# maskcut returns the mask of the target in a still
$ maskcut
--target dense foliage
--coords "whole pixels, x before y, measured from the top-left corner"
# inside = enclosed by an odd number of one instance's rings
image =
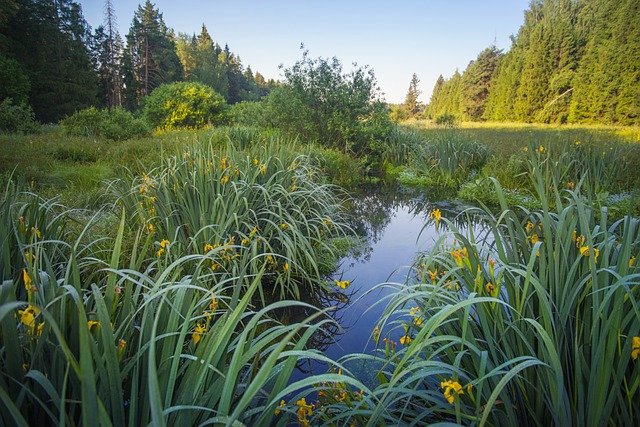
[[[276,85],[273,80],[266,80],[262,75],[243,65],[238,57],[225,44],[224,48],[212,40],[204,24],[199,35],[177,34],[167,26],[159,9],[148,0],[138,7],[124,41],[120,35],[115,18],[116,13],[112,0],[105,0],[105,21],[92,32],[84,18],[79,4],[73,0],[12,0],[3,3],[0,12],[0,101],[10,97],[17,104],[28,103],[33,109],[36,119],[46,123],[57,122],[77,111],[91,107],[125,107],[131,111],[141,108],[144,98],[160,85],[180,81],[200,82],[213,87],[229,103],[260,100]]]
[[[146,98],[143,110],[144,116],[150,125],[155,128],[167,130],[182,128],[198,128],[213,124],[219,124],[223,118],[223,113],[226,105],[224,99],[210,87],[200,83],[190,82],[178,82],[161,86],[156,89]]]
[[[337,58],[328,59],[322,58],[313,59],[309,57],[308,52],[304,52],[303,57],[290,68],[284,70],[285,83],[273,90],[268,99],[269,119],[273,125],[292,135],[297,135],[306,141],[319,143],[358,156],[371,156],[376,159],[380,151],[380,145],[391,127],[386,108],[379,98],[379,93],[374,74],[371,69],[359,67],[347,73],[343,72],[342,65]]]
[[[127,43],[123,56],[123,70],[125,90],[125,101],[128,108],[133,109],[140,106],[144,97],[150,94],[153,90],[161,85],[180,80],[182,76],[182,67],[175,50],[175,43],[162,15],[149,0],[145,4],[139,6],[134,15],[130,29],[126,37]]]
[[[524,23],[513,40],[512,47],[505,55],[493,48],[483,51],[462,74],[456,73],[449,79],[440,78],[436,83],[427,113],[432,119],[447,112],[465,120],[480,120],[561,123],[613,123],[627,125],[640,125],[640,49],[640,8],[635,0],[618,1],[614,0],[535,0],[525,14]]]
[[[97,78],[91,62],[89,50],[91,35],[88,25],[84,19],[79,5],[71,0],[54,1],[48,0],[16,0],[13,7],[8,10],[6,21],[0,22],[0,53],[18,61],[30,81],[29,102],[35,113],[37,120],[45,122],[55,122],[79,109],[86,108],[96,103],[96,88]]]
[[[99,110],[93,107],[79,111],[61,121],[60,125],[68,135],[85,136],[96,138],[100,137],[112,140],[124,140],[144,136],[150,134],[150,129],[145,121],[120,107]]]
[[[6,98],[0,102],[0,132],[5,133],[28,133],[38,131],[38,125],[35,120],[33,111],[29,105],[24,102],[18,104],[14,103],[12,98]]]
[[[28,77],[17,60],[9,58],[1,54],[0,55],[0,100],[10,98],[19,103],[23,103],[28,101],[28,96],[30,88],[30,83]]]

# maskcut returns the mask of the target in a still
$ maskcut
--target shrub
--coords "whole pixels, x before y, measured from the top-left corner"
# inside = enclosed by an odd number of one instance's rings
[[[91,107],[86,109],[81,110],[62,120],[61,120],[60,124],[63,129],[68,135],[93,137],[94,138],[98,137],[100,124],[104,116],[104,112],[94,107]]]
[[[329,182],[345,187],[352,187],[363,182],[366,166],[363,159],[355,159],[351,156],[333,148],[328,148],[315,144],[305,146],[305,150],[313,164]]]
[[[389,113],[390,119],[396,123],[407,120],[412,117],[411,116],[410,112],[406,109],[404,105],[391,105]]]
[[[446,113],[436,117],[435,122],[438,126],[439,125],[447,127],[452,127],[456,125],[457,121],[455,115],[447,113]]]
[[[104,138],[112,140],[124,140],[148,135],[150,131],[149,127],[144,119],[136,117],[131,113],[122,108],[115,108],[107,111],[100,125],[100,133]]]
[[[263,126],[267,121],[267,112],[265,103],[261,102],[242,102],[231,105],[227,113],[228,120],[231,125],[246,126]]]
[[[372,71],[366,67],[356,68],[348,73],[343,73],[342,65],[338,59],[311,59],[305,51],[302,59],[284,71],[285,81],[283,85],[273,90],[267,100],[271,120],[273,125],[292,135],[298,135],[305,141],[311,142],[316,141],[328,147],[359,156],[367,156],[375,160],[379,157],[379,142],[383,140],[391,127],[391,123],[386,108],[379,98],[375,77]]]
[[[31,133],[36,132],[39,128],[39,126],[35,119],[34,113],[30,106],[25,103],[15,104],[11,98],[7,98],[0,103],[0,132],[13,133]]]
[[[223,120],[223,114],[226,106],[224,98],[207,85],[195,82],[178,82],[161,86],[154,90],[144,101],[143,113],[149,124],[155,128],[166,130],[181,128],[200,128],[210,125],[220,124]]]
[[[19,104],[26,103],[28,102],[28,96],[30,88],[30,83],[27,76],[19,62],[0,54],[0,101],[10,97]]]
[[[61,121],[60,124],[67,134],[78,136],[85,136],[95,138],[101,137],[112,140],[124,140],[147,135],[151,132],[148,126],[143,119],[135,117],[133,114],[120,107],[114,108],[110,110],[106,109],[100,110],[93,107],[79,111]]]

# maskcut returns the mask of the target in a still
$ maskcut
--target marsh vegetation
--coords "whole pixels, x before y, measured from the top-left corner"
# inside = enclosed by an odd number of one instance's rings
[[[91,65],[76,58],[75,67],[94,74],[101,96],[67,91],[68,101],[56,109],[39,98],[42,83],[30,80],[41,63],[0,56],[0,66],[14,77],[0,94],[0,178],[0,423],[10,425],[422,425],[441,422],[468,425],[638,425],[640,384],[640,132],[636,126],[464,123],[438,101],[423,113],[417,99],[415,75],[404,111],[384,104],[372,69],[356,66],[346,71],[337,58],[313,58],[306,50],[299,61],[284,69],[282,82],[268,82],[243,67],[237,56],[212,41],[205,27],[194,38],[168,31],[158,10],[149,2],[138,8],[123,57],[113,64],[108,30],[96,30],[94,48],[106,56]],[[22,15],[0,13],[0,27],[7,38],[17,37]],[[154,38],[156,62],[140,62],[145,34]],[[80,50],[82,36],[57,39],[61,47]],[[72,32],[84,33],[81,16],[66,14]],[[15,0],[16,8],[48,2]],[[123,67],[124,84],[112,72],[115,65]],[[75,3],[66,0],[55,6],[69,12]],[[517,48],[499,66],[517,61]],[[617,110],[632,125],[630,110]],[[34,8],[22,10],[36,16],[44,11]],[[426,117],[438,107],[439,117]]]

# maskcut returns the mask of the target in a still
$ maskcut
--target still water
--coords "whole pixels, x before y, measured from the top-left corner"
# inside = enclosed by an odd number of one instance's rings
[[[432,249],[445,229],[442,225],[438,231],[433,222],[428,219],[432,209],[440,209],[444,217],[455,222],[458,227],[465,229],[470,219],[462,213],[470,206],[454,201],[443,201],[442,196],[415,189],[395,187],[364,189],[353,197],[354,228],[364,239],[363,246],[353,254],[342,259],[332,279],[351,280],[351,285],[346,291],[347,299],[338,304],[338,309],[332,316],[341,325],[330,332],[317,348],[323,351],[331,360],[337,360],[350,353],[372,353],[376,345],[371,338],[372,332],[383,312],[389,297],[394,291],[391,286],[380,286],[384,283],[405,283],[417,254]],[[324,363],[301,363],[292,380],[300,379],[311,374],[321,374],[328,370]],[[365,382],[374,375],[372,366],[346,366]],[[389,336],[397,342],[401,334],[399,330],[396,336]]]

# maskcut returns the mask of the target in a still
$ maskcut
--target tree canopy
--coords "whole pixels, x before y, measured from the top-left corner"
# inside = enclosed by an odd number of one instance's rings
[[[242,64],[239,56],[226,45],[222,48],[213,39],[203,24],[198,35],[177,34],[165,24],[161,11],[149,0],[138,6],[124,40],[120,37],[112,0],[104,0],[105,8],[104,23],[92,31],[83,16],[81,6],[75,0],[3,0],[0,6],[0,101],[11,98],[13,102],[32,107],[38,120],[45,122],[55,122],[75,112],[92,106],[109,108],[124,106],[130,110],[139,110],[145,97],[160,85],[180,81],[199,82],[210,86],[230,103],[261,99],[276,85]]]
[[[511,49],[505,55],[493,47],[484,50],[467,68],[461,76],[457,73],[448,79],[438,79],[426,114],[432,118],[444,114],[452,114],[462,120],[480,120],[558,123],[601,123],[631,125],[640,125],[640,6],[637,0],[533,0],[525,13],[523,25],[512,39]]]

